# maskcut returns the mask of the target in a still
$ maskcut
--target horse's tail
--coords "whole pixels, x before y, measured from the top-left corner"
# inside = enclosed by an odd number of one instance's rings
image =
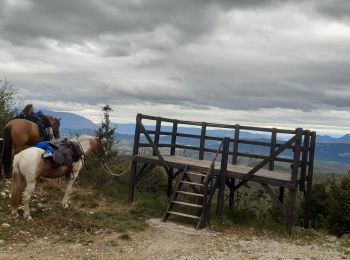
[[[13,171],[11,189],[11,198],[10,203],[12,208],[17,208],[21,205],[22,201],[22,200],[23,178],[22,178],[19,166],[20,156],[20,154],[16,154],[18,155],[15,155],[13,165]]]
[[[5,177],[9,179],[11,176],[11,166],[12,148],[12,144],[11,127],[6,127],[4,130],[3,138],[3,142],[2,159],[3,167],[5,175]]]

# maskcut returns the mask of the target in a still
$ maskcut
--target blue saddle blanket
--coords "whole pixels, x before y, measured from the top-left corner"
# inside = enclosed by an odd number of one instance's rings
[[[55,147],[54,147],[47,141],[42,141],[40,142],[35,145],[34,146],[38,148],[40,148],[46,151],[47,152],[53,153],[55,149]]]

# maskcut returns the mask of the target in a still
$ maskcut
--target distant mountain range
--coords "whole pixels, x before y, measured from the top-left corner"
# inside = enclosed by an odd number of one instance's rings
[[[350,164],[350,133],[341,137],[337,138],[325,135],[318,135],[317,137],[316,156],[315,154],[316,160],[337,162],[345,164]],[[64,135],[89,134],[94,134],[95,130],[99,127],[99,125],[84,117],[73,113],[63,112],[57,112],[46,110],[42,110],[44,113],[53,115],[53,116],[61,118],[61,134]],[[135,129],[135,124],[127,123],[129,124],[117,124],[117,139],[132,142]],[[269,135],[250,133],[252,132],[241,132],[241,137],[245,139],[267,141],[271,138]],[[254,150],[254,152],[268,153],[265,147],[261,147],[248,145],[243,145],[239,148],[248,152]],[[215,136],[228,136],[232,137],[232,131],[224,130],[208,130],[208,135]],[[190,134],[200,134],[200,129],[195,127],[191,128],[179,128],[179,132]],[[196,145],[198,141],[190,138],[182,139],[179,138],[178,141],[186,143],[190,145]],[[162,131],[171,131],[173,127],[169,126],[162,126]],[[169,136],[163,136],[160,141],[169,142]],[[217,142],[209,142],[205,145],[216,147]],[[145,125],[146,129],[154,129],[154,126]]]

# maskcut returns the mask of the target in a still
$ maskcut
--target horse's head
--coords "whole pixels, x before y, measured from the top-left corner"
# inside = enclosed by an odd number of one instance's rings
[[[60,138],[60,134],[59,130],[60,124],[61,119],[56,118],[52,116],[46,116],[50,122],[51,123],[54,137],[56,139]]]

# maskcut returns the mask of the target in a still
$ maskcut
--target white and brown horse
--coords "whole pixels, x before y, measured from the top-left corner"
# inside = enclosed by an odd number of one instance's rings
[[[4,132],[3,140],[2,157],[2,161],[5,175],[6,179],[11,177],[12,150],[13,146],[16,154],[24,149],[26,145],[33,145],[45,139],[40,135],[40,131],[38,125],[30,120],[24,119],[13,119],[5,125]],[[54,138],[59,138],[60,136],[59,130],[60,124],[60,119],[51,116],[45,115],[46,120],[52,125],[52,132]],[[0,171],[0,179],[1,177],[1,168]]]
[[[44,150],[35,147],[31,147],[22,151],[14,156],[11,195],[11,199],[12,215],[15,217],[19,216],[17,211],[22,202],[23,181],[27,184],[23,194],[24,214],[24,218],[31,220],[29,205],[29,202],[36,185],[36,181],[39,176],[49,178],[56,178],[64,176],[67,171],[67,166],[60,166],[59,168],[55,168],[51,160],[43,159],[42,156]],[[84,152],[84,154],[81,159],[73,163],[73,178],[66,180],[66,187],[64,196],[62,202],[62,206],[67,209],[69,205],[69,197],[72,191],[73,184],[84,164],[84,156],[86,155],[93,154],[99,158],[103,156],[105,152],[102,142],[99,138],[91,136],[83,135],[72,141],[80,144]]]

